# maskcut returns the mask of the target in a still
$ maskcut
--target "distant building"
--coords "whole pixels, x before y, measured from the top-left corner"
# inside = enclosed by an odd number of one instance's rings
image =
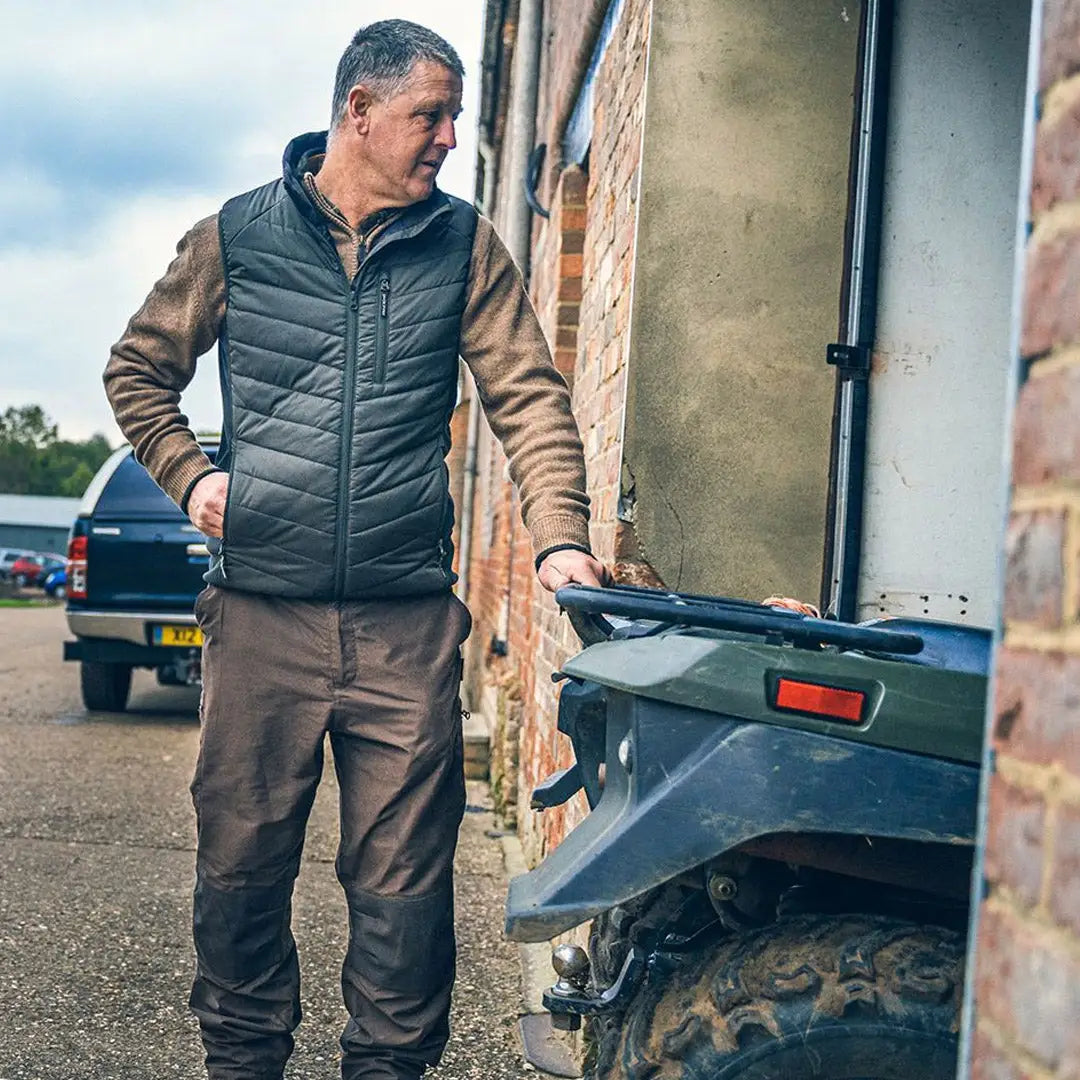
[[[68,535],[82,500],[76,498],[30,495],[0,494],[0,548],[19,548],[37,552],[65,553],[67,546]]]

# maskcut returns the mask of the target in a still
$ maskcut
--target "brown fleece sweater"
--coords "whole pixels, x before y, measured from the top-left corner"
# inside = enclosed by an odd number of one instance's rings
[[[565,382],[554,367],[548,347],[517,267],[489,221],[481,216],[476,229],[459,351],[473,374],[489,425],[506,452],[512,478],[520,490],[522,514],[536,554],[564,544],[588,549],[588,511],[583,450]],[[193,378],[197,359],[217,341],[225,313],[226,294],[216,215],[198,222],[180,241],[175,258],[113,348],[104,375],[106,391],[120,428],[155,481],[182,507],[196,481],[213,470],[180,409],[180,395]],[[325,216],[347,275],[354,276],[366,246],[388,220],[385,214],[374,215],[354,231],[331,203],[320,194],[309,173],[304,182]]]

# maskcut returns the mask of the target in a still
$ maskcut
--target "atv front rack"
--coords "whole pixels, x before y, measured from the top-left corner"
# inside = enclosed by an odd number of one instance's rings
[[[806,648],[830,645],[844,649],[913,656],[923,651],[924,641],[919,634],[844,623],[813,617],[732,598],[699,596],[624,585],[603,588],[574,585],[556,591],[556,600],[568,613],[576,631],[586,645],[611,638],[616,630],[604,616],[610,615],[628,619],[641,619],[674,626],[709,628],[756,635]]]

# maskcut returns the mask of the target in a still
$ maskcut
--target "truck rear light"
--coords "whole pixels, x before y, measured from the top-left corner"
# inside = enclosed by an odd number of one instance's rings
[[[87,563],[88,541],[87,536],[73,536],[69,542],[67,555],[66,572],[66,593],[69,598],[76,599],[87,599]]]
[[[774,705],[775,709],[814,715],[856,724],[862,723],[866,696],[864,692],[838,688],[781,677],[777,683]]]

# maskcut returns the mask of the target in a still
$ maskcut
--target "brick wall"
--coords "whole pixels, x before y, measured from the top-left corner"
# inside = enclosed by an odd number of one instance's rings
[[[508,664],[513,674],[499,689],[497,711],[501,722],[510,722],[514,737],[499,737],[505,755],[501,765],[505,774],[516,778],[497,792],[497,803],[505,821],[526,826],[533,816],[527,805],[533,782],[530,774],[524,784],[517,782],[522,768],[521,739],[530,737],[535,724],[534,689],[537,670],[533,660],[541,644],[537,615],[545,600],[535,573],[535,562],[530,538],[523,524],[516,490],[507,482],[504,491],[510,502],[511,533],[509,539],[510,574],[506,624],[507,628]],[[575,374],[581,289],[581,252],[584,239],[585,189],[584,177],[576,168],[563,174],[553,197],[550,219],[535,230],[530,291],[557,367],[572,388]],[[541,752],[548,773],[555,767],[550,756],[532,743],[523,756]]]
[[[552,146],[539,197],[551,210],[550,220],[534,217],[529,289],[559,369],[572,387],[575,412],[585,443],[592,511],[592,542],[597,556],[614,562],[624,382],[643,103],[649,0],[628,0],[597,80],[594,133],[588,174],[575,167],[564,169],[558,159],[558,129],[576,93],[589,55],[586,47],[605,5],[552,0],[546,7],[536,139]],[[473,523],[469,600],[475,628],[467,649],[466,682],[471,706],[482,710],[492,729],[492,771],[496,800],[505,821],[517,823],[533,863],[582,816],[582,804],[538,815],[527,809],[528,794],[539,779],[569,761],[569,746],[555,728],[557,694],[549,675],[580,647],[568,623],[536,580],[531,549],[501,452],[484,423],[478,456],[477,494]],[[498,227],[507,199],[520,197],[520,178],[506,175],[504,145],[495,206],[489,210]],[[505,637],[506,656],[492,655],[490,642]],[[484,532],[494,514],[495,527]]]
[[[1022,351],[1027,369],[1015,411],[1012,507],[1006,547],[1005,640],[998,659],[994,730],[995,771],[991,780],[985,866],[988,889],[981,915],[976,981],[977,1023],[973,1060],[974,1080],[1063,1080],[1080,1077],[1080,0],[1046,0],[1032,199],[1033,229],[1027,250]]]
[[[560,366],[572,384],[574,408],[584,442],[592,511],[591,536],[595,554],[608,564],[614,563],[623,411],[640,149],[650,3],[646,0],[628,0],[596,83],[594,129],[587,177],[574,170],[563,172],[553,195],[552,219],[537,229],[534,248],[533,294]],[[556,731],[557,690],[549,675],[581,647],[567,621],[544,590],[533,588],[531,652],[517,654],[528,669],[522,719],[518,823],[529,862],[536,862],[582,818],[585,806],[582,795],[566,806],[538,815],[527,810],[526,798],[537,782],[553,770],[572,763],[568,741]],[[556,26],[551,48],[558,49],[561,27]],[[576,320],[576,342],[571,346],[571,328]]]

